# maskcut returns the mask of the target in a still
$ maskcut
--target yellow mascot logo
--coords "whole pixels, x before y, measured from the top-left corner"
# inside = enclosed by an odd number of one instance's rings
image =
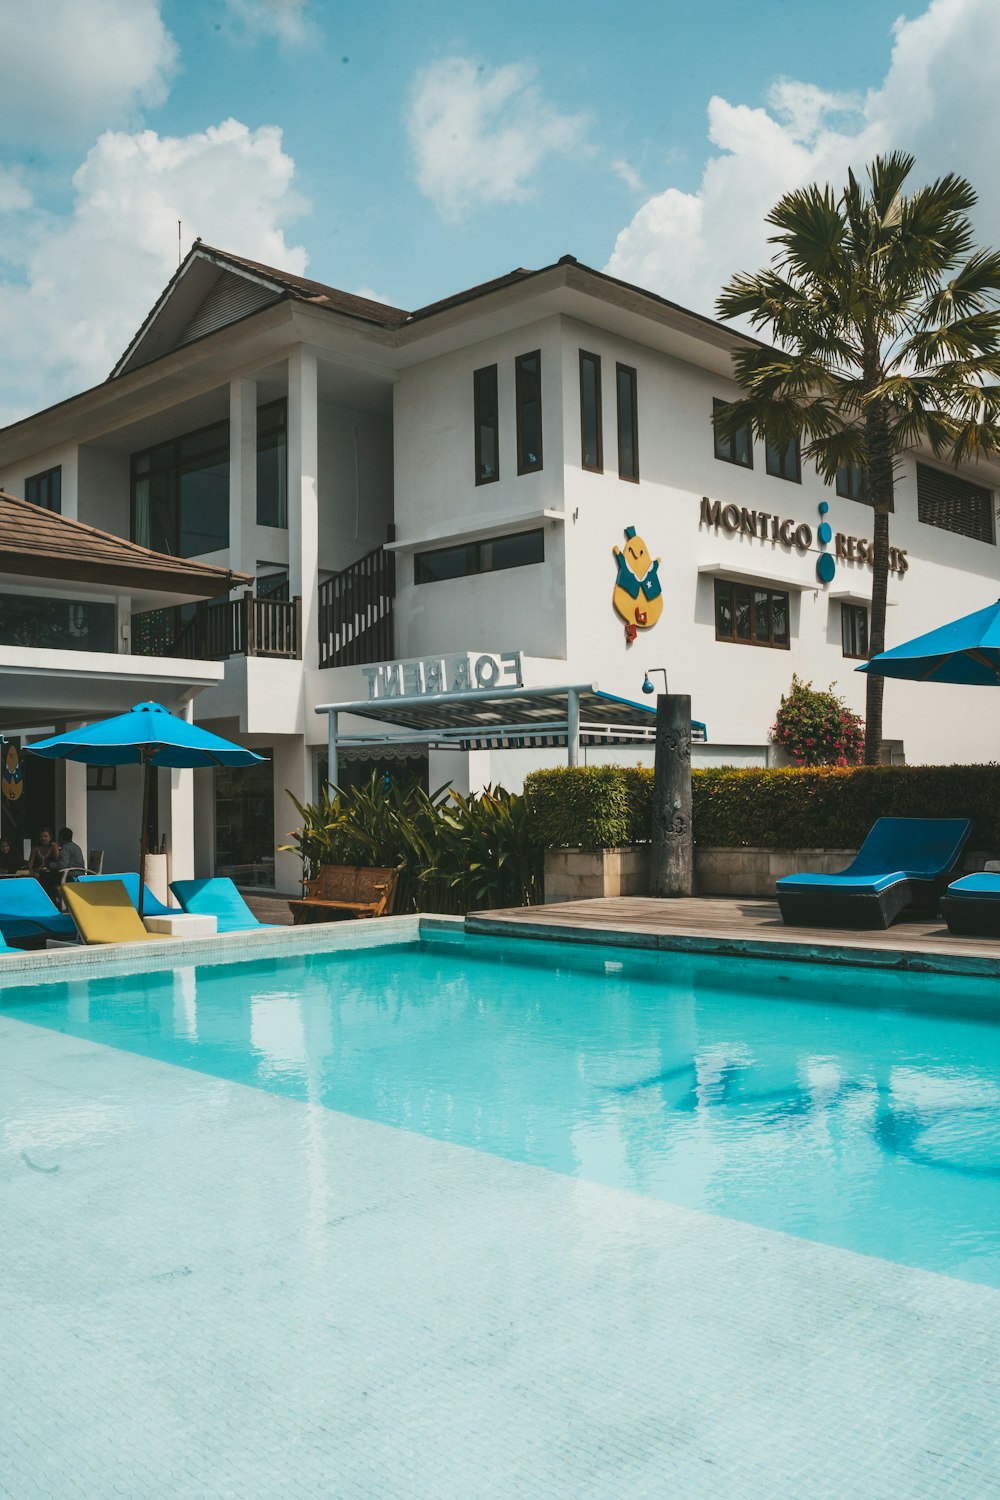
[[[653,560],[642,537],[638,536],[634,527],[630,526],[625,529],[625,549],[614,546],[613,551],[618,571],[612,599],[614,609],[624,621],[626,642],[630,645],[636,638],[638,630],[651,628],[660,618],[663,606],[662,589],[658,573],[661,558]]]

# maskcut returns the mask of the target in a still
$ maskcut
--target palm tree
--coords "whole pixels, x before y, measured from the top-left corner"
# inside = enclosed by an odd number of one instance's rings
[[[747,346],[734,353],[735,378],[746,395],[716,415],[716,428],[729,437],[744,425],[782,450],[797,439],[828,484],[848,465],[860,469],[863,501],[873,508],[873,568],[869,655],[884,650],[890,526],[898,455],[922,443],[955,465],[997,451],[1000,438],[1000,253],[976,249],[968,214],[977,197],[967,180],[951,174],[907,194],[902,190],[915,162],[910,155],[896,153],[876,159],[867,169],[867,189],[851,173],[841,194],[816,184],[786,194],[768,216],[777,250],[768,269],[732,277],[716,303],[721,318],[747,318],[755,329],[766,330],[776,347]],[[867,677],[865,761],[876,764],[882,735],[883,677]]]

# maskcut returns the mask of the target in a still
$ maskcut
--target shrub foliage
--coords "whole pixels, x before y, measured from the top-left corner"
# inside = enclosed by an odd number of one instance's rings
[[[797,766],[853,766],[861,763],[864,746],[864,725],[860,717],[848,708],[843,699],[830,690],[819,690],[793,675],[791,687],[782,697],[771,733],[774,740],[792,759]]]

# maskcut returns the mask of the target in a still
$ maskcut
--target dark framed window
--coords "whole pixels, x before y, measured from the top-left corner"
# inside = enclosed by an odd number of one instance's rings
[[[475,472],[477,485],[497,481],[499,476],[498,376],[496,364],[474,371]]]
[[[843,656],[851,658],[868,659],[868,609],[863,604],[841,603],[841,615]]]
[[[639,459],[637,405],[637,374],[635,369],[619,363],[616,367],[618,434],[618,472],[621,479],[639,482]]]
[[[284,529],[288,527],[287,480],[287,403],[285,398],[257,408],[257,522],[261,525]]]
[[[601,358],[580,349],[579,355],[580,377],[581,448],[581,464],[584,469],[594,472],[603,472],[603,435]]]
[[[801,483],[801,466],[800,445],[798,439],[794,439],[783,449],[769,442],[765,446],[765,464],[767,474],[792,482]]]
[[[789,621],[789,594],[764,587],[715,579],[715,616],[717,640],[771,648],[788,649],[790,644]]]
[[[56,466],[48,470],[29,477],[25,480],[24,499],[56,513],[61,513],[61,466]]]
[[[31,594],[0,594],[0,644],[45,649],[113,653],[117,650],[116,609],[115,604],[72,600],[64,597],[41,597]]]
[[[838,496],[858,501],[862,501],[864,497],[863,490],[863,474],[860,465],[850,465],[843,467],[837,471],[836,480],[836,492]]]
[[[517,419],[517,461],[518,475],[541,470],[543,466],[542,437],[541,369],[540,350],[517,357],[515,364],[515,395]]]
[[[964,480],[953,474],[917,462],[917,484],[918,518],[921,522],[990,544],[995,542],[994,496],[992,491]]]
[[[229,423],[226,419],[133,455],[131,462],[131,539],[156,551],[188,557],[226,548],[229,540]]]
[[[541,529],[474,541],[414,554],[414,583],[422,584],[519,567],[544,561],[544,533]]]
[[[723,437],[716,429],[714,435],[714,451],[716,459],[753,469],[753,448],[749,425],[743,424],[732,437]],[[713,412],[718,412],[726,409],[732,404],[716,398],[713,402]]]

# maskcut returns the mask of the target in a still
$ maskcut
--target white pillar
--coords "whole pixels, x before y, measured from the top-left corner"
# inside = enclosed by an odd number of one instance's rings
[[[215,875],[215,805],[214,772],[203,770],[194,775],[195,835],[195,877],[200,878],[209,878]]]
[[[230,564],[233,570],[256,574],[257,475],[257,383],[247,378],[237,378],[230,382],[230,435],[229,548]]]
[[[289,575],[290,595],[301,597],[302,656],[305,667],[318,667],[317,600],[318,578],[318,382],[316,354],[299,345],[288,358],[288,427]]]
[[[195,826],[194,779],[196,772],[189,769],[172,769],[168,771],[169,789],[167,817],[164,821],[169,825],[167,831],[171,880],[194,878],[195,873],[194,840]],[[177,712],[189,722],[193,722],[193,709],[190,700]],[[196,774],[211,775],[208,770]]]
[[[300,802],[306,804],[314,800],[312,752],[300,736],[279,736],[273,742],[275,878],[276,893],[296,897],[301,891],[302,865],[298,855],[278,852],[280,845],[288,843],[290,831],[299,824],[299,816],[287,793],[291,791]]]
[[[72,830],[74,840],[81,848],[85,862],[88,858],[87,771],[86,764],[66,760],[64,764],[64,811],[65,825]]]
[[[86,520],[87,516],[81,516],[79,512],[78,476],[79,470],[79,448],[74,448],[61,463],[61,514],[68,518]]]

